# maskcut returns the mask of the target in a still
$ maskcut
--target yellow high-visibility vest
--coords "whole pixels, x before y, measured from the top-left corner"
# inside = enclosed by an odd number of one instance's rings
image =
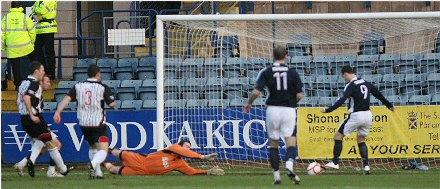
[[[41,20],[37,24],[36,30],[37,34],[53,33],[57,33],[58,31],[56,19],[57,13],[57,1],[51,0],[47,0],[49,1],[36,1],[32,8],[33,15],[37,15],[40,19]]]
[[[9,13],[2,19],[2,50],[7,50],[7,58],[16,58],[25,56],[29,54],[34,51],[34,43],[36,38],[36,34],[35,25],[31,18],[25,15],[23,12],[24,9],[21,7],[19,8],[11,8]]]

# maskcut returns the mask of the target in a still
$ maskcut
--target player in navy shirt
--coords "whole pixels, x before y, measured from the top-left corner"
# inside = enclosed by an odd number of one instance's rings
[[[348,109],[350,113],[347,119],[345,119],[334,136],[335,143],[333,151],[334,156],[333,161],[325,165],[326,168],[330,168],[339,169],[339,159],[342,149],[342,141],[344,136],[348,136],[355,131],[357,132],[357,140],[363,162],[364,170],[366,174],[369,174],[370,169],[368,159],[368,149],[364,139],[368,136],[372,123],[372,114],[370,110],[370,94],[371,94],[381,101],[384,105],[392,111],[394,111],[394,107],[378,90],[374,85],[360,78],[357,78],[355,71],[349,66],[344,66],[342,69],[342,77],[348,82],[345,86],[343,96],[339,98],[333,106],[322,110],[323,113],[328,113],[333,111],[339,107],[349,98],[349,102]]]
[[[281,179],[279,169],[279,141],[281,136],[285,139],[287,152],[286,173],[292,181],[299,185],[300,179],[293,170],[293,167],[296,155],[296,117],[297,113],[296,108],[298,103],[304,95],[302,89],[302,83],[298,74],[294,69],[290,68],[285,64],[287,55],[285,47],[281,46],[274,48],[273,54],[275,61],[272,65],[267,67],[259,72],[254,90],[247,104],[244,108],[244,112],[248,113],[252,106],[252,103],[260,96],[261,92],[267,87],[269,91],[269,96],[266,102],[267,106],[266,115],[266,123],[270,146],[269,157],[274,174],[274,184],[281,184]]]

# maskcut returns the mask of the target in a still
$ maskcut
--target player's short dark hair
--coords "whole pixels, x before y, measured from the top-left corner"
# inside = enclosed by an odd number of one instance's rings
[[[22,2],[20,1],[12,1],[11,4],[11,8],[16,8],[23,7],[22,4]]]
[[[39,70],[41,68],[42,64],[38,61],[32,61],[32,62],[29,68],[29,73],[32,74],[37,70]]]
[[[285,59],[287,53],[286,50],[285,46],[276,46],[273,50],[273,56],[275,60],[281,60]]]
[[[191,142],[187,139],[184,139],[180,140],[178,144],[181,146],[182,146],[186,143],[189,143],[191,146]]]
[[[88,68],[87,73],[89,77],[95,77],[97,74],[98,73],[100,72],[100,68],[95,64],[91,64]]]
[[[341,71],[343,75],[344,73],[355,74],[356,73],[354,69],[350,66],[343,66]]]

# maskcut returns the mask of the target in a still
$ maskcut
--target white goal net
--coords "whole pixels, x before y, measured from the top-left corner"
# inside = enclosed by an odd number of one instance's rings
[[[324,163],[332,158],[333,136],[339,125],[349,115],[345,106],[328,115],[320,113],[321,107],[330,107],[342,94],[345,84],[340,74],[342,66],[349,65],[355,68],[359,77],[373,83],[397,108],[395,114],[388,110],[375,97],[371,99],[374,123],[367,141],[370,163],[375,168],[396,168],[413,161],[433,167],[440,167],[440,94],[439,51],[440,12],[425,13],[380,13],[346,14],[284,15],[220,15],[158,16],[157,64],[158,98],[158,125],[164,124],[163,133],[159,131],[157,139],[167,146],[184,138],[190,140],[194,149],[202,154],[216,152],[221,156],[213,163],[225,166],[268,167],[268,140],[265,124],[265,99],[269,94],[265,91],[255,103],[249,114],[243,114],[243,108],[254,86],[258,72],[273,62],[272,51],[274,45],[285,45],[289,55],[287,62],[288,66],[296,69],[303,81],[305,97],[299,102],[297,134],[298,138],[298,162],[301,167],[313,161]],[[361,162],[355,134],[344,139],[341,161],[341,167],[361,167]],[[281,158],[285,156],[285,148],[280,146]]]

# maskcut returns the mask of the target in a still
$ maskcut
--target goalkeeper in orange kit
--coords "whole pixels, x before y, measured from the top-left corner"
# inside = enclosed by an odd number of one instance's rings
[[[181,140],[179,143],[172,145],[164,150],[146,155],[133,152],[124,151],[117,149],[110,150],[110,153],[114,156],[119,158],[122,162],[124,166],[116,166],[108,162],[104,164],[108,171],[114,174],[125,175],[162,175],[174,171],[178,171],[186,175],[224,175],[224,171],[217,167],[207,170],[196,169],[190,166],[182,157],[189,158],[207,160],[213,160],[217,157],[216,153],[206,155],[202,155],[191,150],[190,151],[191,143],[187,140]]]

